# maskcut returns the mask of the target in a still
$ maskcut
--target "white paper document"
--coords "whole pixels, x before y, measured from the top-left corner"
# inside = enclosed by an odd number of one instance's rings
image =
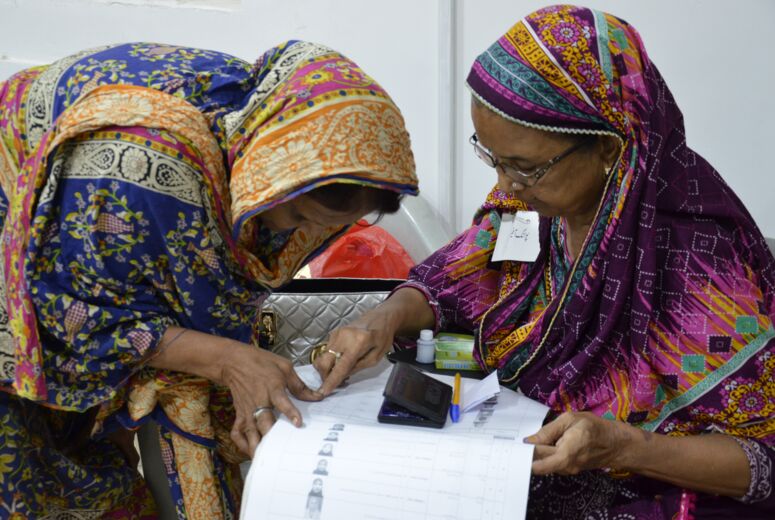
[[[496,370],[494,371],[482,380],[475,383],[470,381],[463,386],[461,407],[463,412],[469,411],[480,404],[492,398],[501,392]]]
[[[387,363],[354,376],[346,387],[317,404],[295,401],[304,418],[304,427],[296,428],[282,417],[260,444],[250,469],[244,492],[241,519],[385,519],[416,520],[423,519],[524,519],[526,507],[533,447],[523,443],[522,439],[540,429],[547,408],[507,389],[500,389],[499,393],[462,414],[459,423],[448,422],[443,429],[435,429],[377,423],[377,414],[383,399],[382,392],[391,368]],[[463,399],[479,385],[484,388],[491,384],[465,378],[462,382]],[[452,377],[433,375],[451,384]],[[302,369],[302,378],[307,379],[307,369]]]
[[[517,211],[516,214],[503,214],[492,257],[492,262],[498,262],[506,260],[528,262],[535,262],[540,252],[539,227],[539,214],[534,211]]]

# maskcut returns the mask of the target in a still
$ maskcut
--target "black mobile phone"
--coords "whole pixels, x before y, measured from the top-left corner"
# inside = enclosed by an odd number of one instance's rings
[[[393,367],[385,387],[384,394],[386,400],[404,408],[415,414],[423,417],[442,426],[446,421],[452,395],[452,387],[429,376],[413,366],[402,362],[397,362]]]

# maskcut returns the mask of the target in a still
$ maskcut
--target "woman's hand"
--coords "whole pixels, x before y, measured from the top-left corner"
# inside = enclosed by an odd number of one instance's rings
[[[390,349],[393,343],[395,332],[394,321],[389,308],[380,306],[365,314],[348,325],[340,327],[330,333],[327,349],[342,354],[338,357],[324,349],[316,358],[314,362],[315,367],[323,379],[323,384],[319,390],[322,395],[327,396],[332,392],[353,372],[376,365],[380,360]]]
[[[626,424],[601,418],[589,412],[566,412],[540,429],[537,433],[526,438],[524,442],[536,445],[532,467],[533,474],[544,475],[554,473],[564,475],[573,475],[582,471],[603,468],[618,467],[617,462],[630,440],[633,430],[649,436],[648,432],[637,430]]]
[[[270,410],[261,413],[254,417],[254,413],[261,407],[274,409],[283,414],[297,427],[302,425],[302,418],[300,413],[290,400],[286,390],[300,400],[315,401],[322,399],[322,394],[309,389],[296,374],[290,361],[270,352],[251,346],[233,342],[230,347],[223,363],[221,382],[228,387],[231,393],[236,414],[236,418],[231,431],[231,438],[240,450],[251,458],[261,438],[268,433],[275,421],[274,413]]]
[[[435,321],[434,312],[421,292],[412,288],[401,288],[378,306],[346,326],[334,330],[330,335],[327,349],[340,354],[338,357],[325,349],[316,359],[314,364],[324,381],[319,391],[325,396],[334,391],[351,373],[377,364],[390,349],[396,335],[416,336],[422,328],[433,328]]]
[[[197,331],[171,326],[165,332],[156,354],[149,362],[151,367],[188,373],[207,379],[230,389],[236,414],[236,419],[231,432],[231,438],[242,452],[251,457],[262,436],[266,434],[274,423],[272,408],[284,414],[297,426],[301,426],[301,414],[288,398],[287,389],[298,399],[311,401],[320,400],[322,395],[306,387],[293,369],[291,362],[275,354],[247,344]],[[253,418],[253,414],[261,407],[271,408]]]
[[[588,412],[566,412],[534,434],[526,438],[525,442],[536,445],[532,470],[535,475],[553,474],[572,475],[587,470],[606,468],[630,472],[664,481],[677,486],[703,492],[739,498],[748,491],[752,479],[748,459],[743,450],[733,438],[725,434],[713,433],[675,437],[646,431],[623,422],[607,420]]]

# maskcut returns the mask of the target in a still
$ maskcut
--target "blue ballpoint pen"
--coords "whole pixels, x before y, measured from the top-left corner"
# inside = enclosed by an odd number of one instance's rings
[[[457,423],[459,420],[459,415],[460,411],[459,407],[461,394],[461,377],[459,372],[455,374],[454,387],[452,402],[450,408],[450,415],[452,422]]]

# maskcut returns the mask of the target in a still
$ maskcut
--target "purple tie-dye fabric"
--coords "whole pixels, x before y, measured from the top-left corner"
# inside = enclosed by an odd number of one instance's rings
[[[635,29],[614,16],[580,7],[553,6],[528,15],[475,60],[467,84],[478,101],[511,121],[550,131],[618,135],[623,141],[622,152],[586,241],[573,265],[563,269],[557,248],[558,220],[541,218],[541,254],[535,264],[488,263],[501,214],[520,205],[495,189],[473,227],[413,270],[408,285],[423,290],[445,320],[478,332],[477,354],[483,366],[498,370],[501,379],[556,410],[585,410],[662,434],[689,435],[718,430],[741,439],[752,466],[752,483],[745,502],[697,494],[640,477],[619,481],[591,472],[570,480],[559,477],[536,480],[531,502],[532,515],[556,518],[576,518],[593,511],[634,515],[626,518],[656,518],[705,513],[773,517],[772,468],[775,440],[775,261],[751,216],[716,171],[686,145],[682,115],[659,72],[649,59]]]

